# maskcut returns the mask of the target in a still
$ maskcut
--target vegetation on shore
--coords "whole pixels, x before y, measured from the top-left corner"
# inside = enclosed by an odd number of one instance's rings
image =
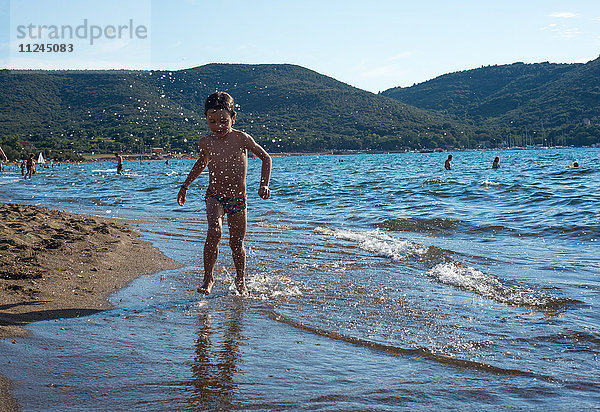
[[[46,158],[65,160],[81,159],[81,153],[152,153],[152,148],[161,147],[164,153],[189,153],[195,150],[198,138],[208,132],[204,122],[203,107],[205,97],[216,90],[226,91],[233,95],[239,107],[236,127],[249,133],[270,152],[316,152],[328,150],[384,150],[472,148],[505,144],[547,144],[549,139],[557,143],[583,145],[598,142],[598,60],[584,65],[519,64],[486,68],[446,75],[410,88],[393,89],[377,94],[358,89],[300,66],[284,64],[262,65],[214,64],[178,71],[18,71],[0,70],[0,144],[11,159],[21,158],[30,151],[43,151]]]
[[[537,144],[586,146],[600,143],[600,57],[585,64],[553,64],[548,62],[533,64],[516,63],[508,65],[493,66],[447,74],[417,85],[405,88],[392,88],[380,94],[420,108],[451,116],[456,119],[481,125],[499,131],[506,140],[519,145]]]

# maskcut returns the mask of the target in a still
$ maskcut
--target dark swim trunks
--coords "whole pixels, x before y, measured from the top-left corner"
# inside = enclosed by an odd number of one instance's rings
[[[205,196],[205,200],[212,198],[216,199],[223,207],[224,211],[228,214],[233,214],[245,210],[247,206],[246,203],[247,196],[232,198],[230,198],[219,195],[214,192],[209,188],[208,188]]]

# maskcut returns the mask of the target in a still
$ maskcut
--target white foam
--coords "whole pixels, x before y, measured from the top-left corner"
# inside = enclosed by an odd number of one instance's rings
[[[276,224],[273,224],[259,221],[255,223],[255,226],[268,228],[283,229],[289,229],[290,227],[288,226]]]
[[[522,306],[543,306],[549,303],[552,299],[551,297],[542,293],[529,289],[508,286],[499,279],[492,275],[484,273],[472,267],[466,266],[462,266],[456,262],[440,263],[430,270],[427,274],[442,283],[455,286],[470,291],[474,292],[481,296],[494,300],[501,303]]]
[[[0,184],[8,184],[17,182],[23,179],[21,178],[16,178],[13,176],[0,176]],[[5,172],[0,172],[3,173],[7,173]]]
[[[246,285],[250,293],[250,297],[255,299],[264,300],[277,297],[289,297],[302,295],[301,289],[290,279],[286,277],[278,275],[260,273],[246,277]],[[230,288],[231,292],[236,290],[235,284],[232,278]]]
[[[260,221],[253,224],[256,225],[254,226],[260,227],[276,229],[285,230],[304,230],[305,228],[306,227],[297,226],[293,226],[277,224],[273,224]]]
[[[426,274],[442,283],[458,287],[465,290],[473,292],[483,297],[505,304],[533,307],[541,307],[552,303],[556,299],[541,292],[522,287],[508,285],[496,277],[469,266],[464,266],[455,261],[437,264]],[[377,230],[364,232],[359,232],[341,229],[333,229],[325,227],[318,227],[314,230],[320,233],[356,243],[360,248],[394,260],[402,260],[412,257],[426,257],[428,249],[414,243],[392,237]]]
[[[93,173],[116,173],[116,167],[108,169],[94,169],[90,172]]]
[[[422,183],[425,184],[437,184],[446,183],[447,181],[442,179],[436,178],[428,178]]]
[[[437,265],[428,272],[428,274],[443,283],[456,286],[476,292],[481,295],[486,296],[492,296],[495,290],[502,287],[500,281],[496,278],[471,267],[464,267],[459,265],[455,262],[450,262]]]
[[[398,239],[381,232],[377,230],[362,232],[340,229],[336,229],[317,227],[315,231],[341,239],[351,241],[357,243],[360,248],[374,253],[379,256],[387,257],[396,260],[403,260],[409,257],[416,256],[423,256],[426,252],[426,248],[409,241]]]
[[[500,186],[500,183],[495,181],[486,180],[481,183],[482,186],[487,187]]]

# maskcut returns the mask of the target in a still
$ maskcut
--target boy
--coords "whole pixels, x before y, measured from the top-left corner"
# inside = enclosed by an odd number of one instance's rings
[[[258,194],[263,199],[268,199],[270,195],[269,185],[271,170],[271,159],[267,152],[247,134],[232,128],[236,118],[233,98],[225,92],[217,92],[210,95],[205,101],[205,114],[211,134],[200,139],[199,144],[199,158],[188,175],[178,194],[178,205],[183,206],[186,200],[187,191],[190,185],[208,165],[209,175],[209,183],[205,198],[208,227],[204,250],[204,282],[197,292],[210,295],[214,282],[213,272],[218,254],[218,246],[222,233],[223,219],[226,213],[230,237],[229,241],[236,270],[235,284],[238,291],[242,295],[247,293],[245,282],[245,269],[246,257],[244,243],[247,222],[246,199],[247,150],[249,150],[262,160],[261,179]]]

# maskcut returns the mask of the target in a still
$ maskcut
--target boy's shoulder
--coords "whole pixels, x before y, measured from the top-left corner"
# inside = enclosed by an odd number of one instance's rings
[[[199,144],[200,148],[205,147],[207,147],[208,144],[215,139],[215,136],[213,134],[209,134],[204,136],[199,139]]]
[[[236,137],[241,139],[246,140],[252,139],[252,137],[247,133],[246,132],[235,129],[232,129],[232,133],[234,133]]]
[[[200,138],[199,141],[200,144],[205,143],[212,137],[214,136],[211,134],[207,135],[206,135]]]
[[[239,139],[245,142],[253,140],[253,139],[248,133],[236,129],[232,129],[231,133],[230,133],[234,138]],[[209,134],[204,136],[199,139],[199,144],[201,145],[205,145],[212,141],[216,139],[214,135],[213,134]]]

